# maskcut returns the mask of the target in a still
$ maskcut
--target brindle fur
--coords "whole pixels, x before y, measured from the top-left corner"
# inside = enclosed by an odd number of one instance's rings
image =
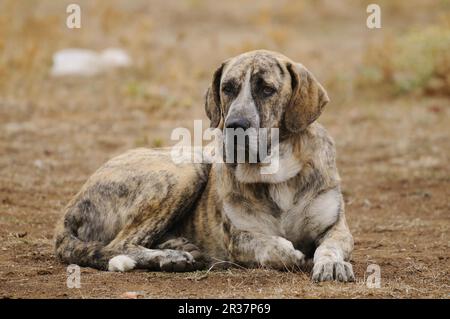
[[[315,121],[328,101],[328,96],[323,88],[306,68],[277,53],[261,50],[246,53],[226,61],[216,71],[206,97],[205,109],[213,127],[222,128],[233,117],[246,117],[255,129],[263,127],[280,129],[280,172],[272,176],[262,176],[259,169],[263,163],[222,164],[174,164],[168,151],[140,149],[130,151],[109,161],[92,176],[66,208],[64,216],[56,231],[56,254],[61,261],[107,270],[125,271],[135,268],[172,271],[185,271],[202,268],[214,260],[227,260],[249,267],[269,267],[277,269],[296,269],[304,267],[308,260],[313,260],[312,278],[316,281],[334,280],[349,281],[354,279],[352,268],[348,261],[353,247],[353,240],[346,223],[338,173],[336,168],[334,142],[323,127]],[[270,85],[276,91],[269,96],[263,96],[263,85]],[[224,85],[228,86],[228,93],[223,90]]]

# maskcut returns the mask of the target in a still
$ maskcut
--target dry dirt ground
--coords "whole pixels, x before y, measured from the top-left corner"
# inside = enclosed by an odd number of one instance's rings
[[[360,92],[353,83],[363,53],[369,45],[389,36],[394,37],[408,29],[433,23],[448,8],[443,1],[411,1],[409,7],[394,1],[380,1],[383,9],[383,29],[369,31],[365,26],[365,1],[287,1],[207,2],[199,0],[181,1],[79,1],[82,8],[82,29],[74,30],[65,29],[65,1],[7,1],[0,2],[0,298],[117,298],[127,291],[138,291],[146,298],[186,297],[279,298],[326,298],[330,297],[371,298],[450,297],[450,172],[450,104],[448,98],[419,95],[387,96],[374,87],[371,95]],[[357,279],[357,283],[332,283],[312,284],[307,273],[286,273],[267,270],[232,270],[175,274],[150,272],[110,273],[87,269],[81,270],[81,289],[68,289],[66,285],[66,267],[55,260],[52,247],[53,228],[65,205],[93,171],[109,158],[133,147],[170,146],[170,131],[177,126],[192,127],[194,119],[204,119],[202,95],[215,69],[221,61],[235,54],[254,48],[266,48],[280,51],[309,67],[325,85],[332,99],[320,120],[335,138],[349,225],[356,241],[352,261]],[[117,45],[129,51],[136,64],[131,68],[86,79],[74,78],[53,79],[48,74],[54,50],[73,46],[100,49]],[[378,264],[381,270],[381,287],[373,290],[364,284],[368,264]]]

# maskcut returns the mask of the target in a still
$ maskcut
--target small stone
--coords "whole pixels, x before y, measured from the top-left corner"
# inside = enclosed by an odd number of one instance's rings
[[[23,232],[17,232],[12,234],[14,237],[19,238],[25,238],[23,237],[27,236],[27,232],[25,231],[21,231]]]
[[[39,160],[36,160],[32,163],[39,169],[43,169],[44,165],[43,161],[38,159]]]
[[[370,208],[372,207],[372,203],[367,199],[364,199],[363,204],[364,207],[366,208]]]
[[[141,292],[131,291],[127,292],[126,292],[121,295],[121,298],[128,299],[137,299],[145,297],[143,296],[145,295]]]

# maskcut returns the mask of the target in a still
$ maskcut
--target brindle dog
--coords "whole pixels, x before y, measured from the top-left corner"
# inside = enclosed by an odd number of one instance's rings
[[[215,72],[206,96],[205,110],[214,128],[278,128],[280,133],[279,150],[279,170],[272,174],[261,174],[262,163],[174,163],[168,151],[143,149],[132,150],[109,161],[92,176],[66,208],[56,233],[56,254],[62,262],[112,271],[128,271],[136,268],[167,271],[188,271],[205,267],[213,260],[226,260],[248,267],[268,267],[278,269],[300,269],[311,260],[313,281],[354,281],[354,275],[349,260],[354,241],[346,223],[338,173],[336,166],[334,142],[323,127],[315,121],[329,99],[324,89],[305,67],[280,54],[263,50],[246,53],[225,61]]]

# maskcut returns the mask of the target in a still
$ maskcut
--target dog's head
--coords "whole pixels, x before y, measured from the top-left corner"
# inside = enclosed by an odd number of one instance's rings
[[[252,129],[257,132],[262,128],[278,128],[281,137],[299,133],[306,129],[321,113],[324,106],[329,100],[325,90],[305,67],[280,54],[264,50],[258,50],[242,54],[226,61],[215,71],[212,82],[206,93],[205,110],[211,122],[211,127],[219,127],[225,129],[240,129],[244,130]],[[225,133],[225,144],[237,144],[235,139],[229,139]],[[250,153],[253,148],[250,144]],[[258,152],[256,147],[253,151]]]

